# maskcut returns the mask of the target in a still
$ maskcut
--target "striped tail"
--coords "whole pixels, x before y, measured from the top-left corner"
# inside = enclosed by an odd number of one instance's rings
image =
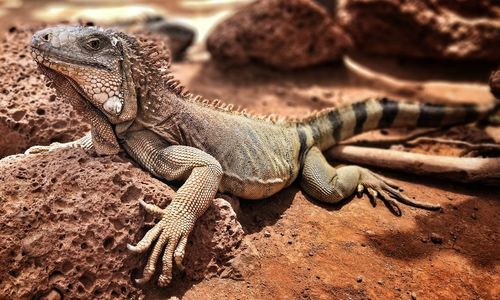
[[[424,103],[409,103],[396,101],[385,98],[372,98],[341,107],[329,109],[321,112],[299,125],[299,134],[310,136],[307,140],[307,144],[315,144],[324,150],[354,135],[374,129],[405,127],[438,127],[468,123],[485,117],[494,109],[494,105],[487,106],[465,105],[440,105]]]

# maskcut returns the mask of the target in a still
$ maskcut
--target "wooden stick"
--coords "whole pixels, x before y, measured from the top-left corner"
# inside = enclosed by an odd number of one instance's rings
[[[327,155],[331,158],[337,160],[345,161],[357,164],[390,169],[420,175],[425,175],[448,179],[464,183],[479,182],[492,185],[500,185],[500,158],[476,158],[444,156],[429,155],[382,149],[352,146],[337,146],[327,151]]]
[[[440,138],[426,137],[418,137],[418,138],[406,142],[407,145],[416,146],[423,143],[438,143],[452,145],[465,148],[461,153],[460,157],[473,151],[495,151],[500,152],[500,144],[487,143],[473,144],[468,142],[456,140],[452,140]]]

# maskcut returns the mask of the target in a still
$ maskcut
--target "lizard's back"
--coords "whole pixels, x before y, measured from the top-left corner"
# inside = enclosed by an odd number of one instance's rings
[[[299,173],[300,159],[300,144],[296,128],[285,124],[276,124],[271,121],[248,117],[244,115],[204,106],[199,103],[191,102],[185,102],[185,109],[179,109],[174,122],[166,116],[167,121],[158,123],[151,129],[170,142],[194,147],[203,150],[217,159],[220,163],[224,173],[219,190],[247,199],[261,199],[269,196],[289,185],[296,179]]]

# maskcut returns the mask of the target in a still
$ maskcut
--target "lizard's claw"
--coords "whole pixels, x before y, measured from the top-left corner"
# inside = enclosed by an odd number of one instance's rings
[[[441,206],[438,204],[434,204],[423,202],[419,202],[408,197],[403,194],[398,190],[398,186],[394,183],[366,169],[362,169],[360,181],[357,189],[358,193],[365,190],[370,198],[372,205],[376,206],[376,199],[379,198],[382,200],[392,213],[398,216],[401,216],[401,210],[396,201],[407,205],[430,210],[438,210]]]
[[[131,251],[138,253],[142,253],[149,249],[152,244],[156,241],[143,273],[143,278],[135,279],[136,283],[141,284],[149,281],[154,274],[156,269],[156,264],[160,254],[164,251],[162,261],[162,273],[159,277],[158,281],[158,285],[162,287],[168,285],[172,278],[173,259],[181,270],[183,269],[182,262],[189,234],[193,227],[195,218],[186,213],[184,213],[174,206],[169,206],[164,209],[152,204],[145,203],[141,198],[139,201],[148,213],[150,213],[163,218],[152,228],[145,235],[135,246],[128,244],[127,248]]]

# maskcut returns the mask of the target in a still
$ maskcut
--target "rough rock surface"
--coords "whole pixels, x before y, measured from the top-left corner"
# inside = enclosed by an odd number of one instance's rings
[[[143,194],[147,202],[153,202],[163,207],[170,201],[173,192],[167,185],[151,176],[120,156],[94,157],[79,149],[67,149],[36,155],[10,157],[0,160],[0,237],[0,264],[5,272],[0,272],[0,296],[12,299],[25,299],[60,293],[64,299],[91,299],[134,298],[156,289],[154,281],[144,290],[132,283],[132,279],[140,277],[147,257],[126,251],[126,243],[136,243],[153,224],[153,218],[140,207],[136,199]],[[186,271],[184,281],[191,281],[222,274],[238,274],[238,270],[232,270],[229,262],[239,250],[244,232],[227,200],[216,199],[206,213],[197,223],[188,244],[185,261]],[[181,280],[182,274],[176,274],[174,280]]]
[[[500,99],[500,69],[497,70],[492,72],[489,79],[490,87],[492,94],[498,99]]]
[[[48,144],[52,142],[66,142],[83,136],[90,128],[72,108],[70,104],[56,100],[55,91],[51,88],[47,87],[44,79],[40,73],[36,71],[36,65],[28,53],[27,48],[34,28],[26,28],[20,29],[12,27],[5,36],[5,40],[0,43],[0,76],[1,80],[0,93],[0,157],[21,152],[31,146],[39,144]]]
[[[218,25],[209,36],[207,40],[207,46],[214,59],[228,64],[242,64],[254,60],[279,68],[288,69],[309,66],[327,61],[338,60],[350,44],[350,40],[339,26],[335,24],[325,7],[311,0],[265,0],[251,3]]]
[[[464,0],[458,1],[448,0],[444,1],[434,0],[345,0],[339,11],[339,20],[353,39],[356,48],[360,51],[379,54],[426,58],[449,59],[463,59],[500,60],[500,6],[496,0]]]

